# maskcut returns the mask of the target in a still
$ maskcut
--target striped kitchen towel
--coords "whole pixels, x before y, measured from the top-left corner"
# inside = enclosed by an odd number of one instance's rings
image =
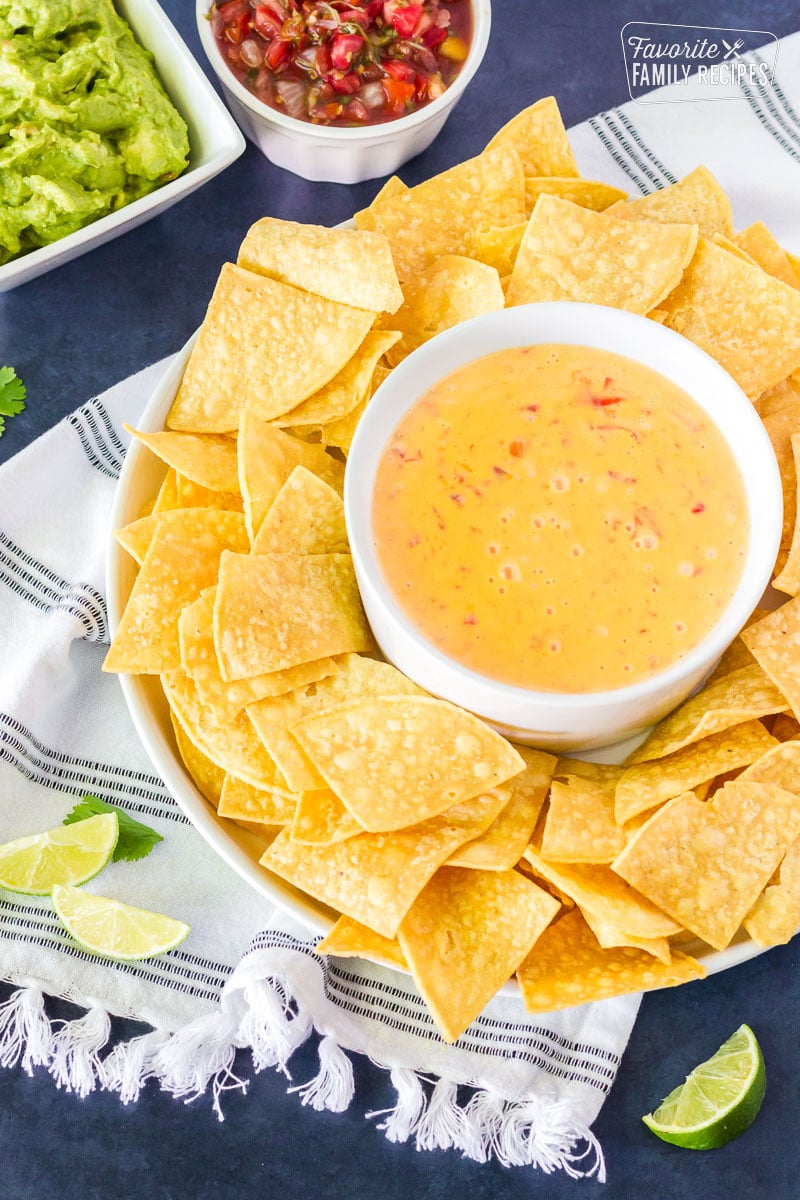
[[[602,1158],[590,1127],[613,1080],[638,1007],[637,995],[533,1019],[515,998],[497,998],[454,1046],[444,1045],[409,977],[355,960],[327,961],[314,954],[314,937],[250,889],[197,835],[147,761],[126,711],[118,679],[101,671],[109,634],[103,594],[109,511],[127,439],[122,422],[135,423],[166,364],[160,362],[92,400],[0,469],[0,583],[3,615],[0,654],[0,842],[58,825],[82,793],[91,792],[154,827],[165,839],[143,861],[112,863],[103,871],[101,894],[180,917],[193,927],[184,945],[145,963],[110,964],[80,950],[63,930],[47,899],[0,893],[0,977],[20,986],[0,1012],[0,1063],[47,1068],[60,1085],[83,1096],[98,1086],[117,1091],[125,1102],[134,1100],[149,1077],[180,1098],[210,1093],[221,1117],[221,1092],[247,1083],[232,1072],[236,1048],[250,1047],[254,1071],[270,1065],[289,1072],[291,1052],[315,1030],[319,1035],[320,1074],[299,1087],[299,1098],[314,1107],[342,1110],[353,1096],[353,1071],[345,1050],[362,1052],[389,1070],[398,1095],[395,1107],[379,1115],[379,1125],[392,1140],[413,1139],[419,1148],[457,1147],[467,1155],[578,1173],[603,1173]],[[60,995],[87,1008],[86,1015],[56,1028],[44,1013],[43,995]],[[138,1018],[153,1031],[110,1048],[110,1014]],[[457,1086],[472,1086],[472,1100],[458,1103]]]
[[[210,1093],[221,1116],[221,1093],[247,1083],[233,1072],[236,1049],[249,1048],[254,1071],[270,1066],[290,1071],[292,1053],[314,1030],[319,1036],[319,1074],[299,1087],[298,1098],[318,1109],[343,1110],[354,1097],[351,1052],[361,1052],[391,1073],[397,1103],[377,1120],[387,1137],[426,1149],[453,1147],[473,1158],[604,1177],[604,1159],[590,1128],[615,1077],[640,1001],[634,995],[534,1018],[512,997],[497,997],[453,1047],[442,1042],[407,976],[353,960],[325,962],[314,953],[314,938],[243,883],[196,834],[147,760],[131,725],[117,679],[100,671],[108,637],[104,584],[108,515],[127,440],[121,425],[135,422],[166,365],[158,363],[91,401],[0,469],[0,837],[2,841],[59,824],[80,794],[91,792],[152,824],[165,840],[142,862],[111,864],[103,874],[103,893],[180,918],[192,925],[192,936],[179,948],[143,964],[113,965],[79,951],[63,931],[47,900],[0,893],[0,977],[18,987],[0,1011],[0,1064],[50,1071],[58,1084],[82,1096],[101,1086],[133,1102],[148,1078],[185,1100]],[[704,162],[732,197],[737,227],[762,218],[788,249],[800,252],[800,34],[780,44],[777,87],[748,86],[738,99],[656,104],[636,101],[596,117],[570,132],[583,174],[641,193],[663,186]],[[43,994],[63,996],[83,1006],[86,1015],[56,1026],[45,1015]],[[139,1037],[109,1047],[110,1013],[137,1018],[152,1028]]]

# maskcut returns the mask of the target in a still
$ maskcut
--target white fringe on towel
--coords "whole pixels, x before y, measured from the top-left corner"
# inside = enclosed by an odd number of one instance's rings
[[[319,1034],[319,1072],[313,1079],[288,1089],[317,1110],[344,1111],[354,1097],[353,1064],[325,1019],[324,1006],[314,1003],[324,996],[320,961],[273,949],[252,951],[242,962],[223,991],[219,1011],[195,1020],[173,1034],[158,1029],[116,1045],[104,1059],[100,1055],[112,1031],[108,1014],[97,1005],[75,1021],[49,1021],[40,986],[21,987],[0,1008],[0,1066],[14,1066],[19,1062],[29,1075],[37,1065],[47,1067],[59,1086],[84,1097],[97,1087],[117,1093],[124,1104],[136,1101],[148,1079],[158,1080],[161,1088],[188,1103],[211,1091],[215,1112],[222,1121],[221,1096],[228,1089],[246,1091],[248,1084],[233,1071],[236,1049],[249,1048],[256,1073],[270,1066],[289,1076],[288,1060],[314,1030]],[[389,1069],[397,1101],[390,1109],[366,1114],[391,1142],[414,1142],[418,1150],[453,1148],[479,1163],[494,1158],[504,1166],[530,1165],[548,1173],[561,1169],[573,1178],[594,1176],[602,1183],[606,1177],[601,1147],[588,1126],[575,1120],[573,1106],[541,1096],[510,1101],[483,1088],[472,1087],[465,1103],[459,1103],[459,1083],[404,1067]]]

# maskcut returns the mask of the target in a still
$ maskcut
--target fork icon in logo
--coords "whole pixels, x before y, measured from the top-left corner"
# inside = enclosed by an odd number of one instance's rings
[[[740,38],[736,40],[732,45],[726,39],[722,38],[721,40],[727,52],[724,54],[724,60],[727,60],[733,57],[738,57],[738,52],[744,45],[744,40]]]

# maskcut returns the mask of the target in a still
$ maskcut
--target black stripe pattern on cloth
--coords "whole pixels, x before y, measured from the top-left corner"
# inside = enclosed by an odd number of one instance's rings
[[[458,1048],[525,1063],[538,1068],[559,1079],[586,1084],[605,1094],[611,1089],[621,1057],[598,1047],[572,1042],[539,1025],[498,1022],[484,1015],[478,1017],[456,1042]],[[248,948],[248,953],[277,947],[311,957],[321,963],[326,997],[356,1020],[379,1020],[382,1025],[399,1033],[440,1042],[440,1036],[422,998],[408,987],[394,987],[372,981],[348,967],[345,960],[326,959],[316,954],[311,943],[302,942],[278,929],[257,934]]]
[[[15,768],[26,778],[44,787],[73,794],[91,793],[142,818],[159,818],[186,825],[189,821],[158,777],[123,767],[71,755],[45,745],[28,729],[9,714],[0,713],[0,761],[5,761]]]
[[[762,126],[789,156],[800,162],[800,120],[776,80],[771,85],[755,83],[751,86],[744,83],[740,85],[742,93]],[[757,64],[770,66],[756,54],[749,57]]]
[[[102,594],[88,583],[67,580],[22,548],[11,538],[0,530],[0,582],[4,583],[18,596],[44,613],[64,612],[76,618],[83,628],[81,639],[92,643],[109,643],[109,629],[105,600]]]
[[[67,418],[67,422],[77,433],[84,451],[91,465],[109,478],[117,479],[120,473],[125,453],[125,446],[118,434],[107,411],[99,400],[95,398],[78,409]]]
[[[657,190],[677,182],[676,176],[666,167],[645,142],[643,137],[630,118],[622,109],[617,108],[611,110],[603,115],[613,124],[617,123],[624,128],[628,139],[625,144],[629,147],[631,140],[638,148],[638,153],[630,149],[631,155],[640,166],[645,174],[651,181]]]
[[[642,194],[647,194],[660,186],[643,177],[631,152],[630,141],[618,128],[611,112],[603,112],[589,119],[588,124],[612,159],[629,178]]]
[[[208,1001],[216,1001],[234,966],[177,949],[141,963],[116,961],[110,965],[115,972],[133,976],[142,981],[158,984],[181,994]],[[57,951],[79,962],[95,963],[99,961],[96,955],[82,949],[74,943],[47,901],[30,900],[25,903],[0,895],[0,937],[5,937],[12,941],[18,939],[51,951]]]
[[[794,109],[775,78],[771,87],[761,84],[756,85],[757,91],[776,97],[786,118],[797,132],[800,133],[800,117]],[[754,56],[756,63],[767,65],[766,61],[756,53]],[[798,140],[797,134],[793,134],[794,139]]]

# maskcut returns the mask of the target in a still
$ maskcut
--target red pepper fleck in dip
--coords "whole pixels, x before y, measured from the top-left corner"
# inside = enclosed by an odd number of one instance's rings
[[[721,432],[693,399],[667,378],[634,360],[599,349],[570,345],[535,345],[499,351],[465,365],[430,388],[399,421],[379,463],[373,496],[372,523],[374,545],[386,582],[409,620],[428,640],[457,662],[498,681],[541,690],[576,693],[614,689],[646,678],[684,657],[712,629],[735,591],[743,569],[749,532],[744,482]]]

